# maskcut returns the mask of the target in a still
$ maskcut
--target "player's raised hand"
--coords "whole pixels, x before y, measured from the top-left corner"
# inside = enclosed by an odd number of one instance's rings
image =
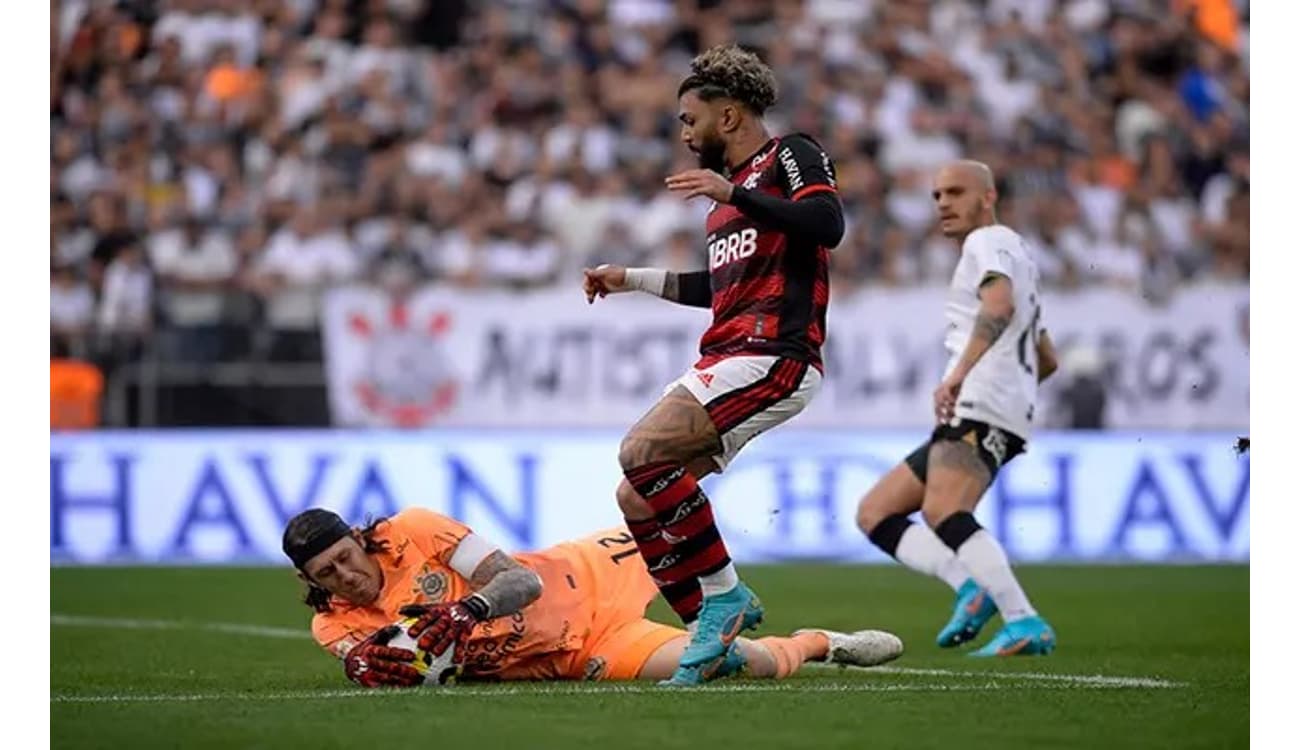
[[[388,642],[401,631],[397,626],[389,626],[377,632],[369,638],[349,650],[343,661],[345,674],[349,680],[365,687],[375,687],[388,686],[409,687],[420,685],[423,678],[411,663],[416,657],[415,653],[407,649],[388,647]]]
[[[954,417],[956,404],[963,380],[949,375],[936,389],[933,395],[936,420],[941,424],[949,421]]]
[[[716,172],[706,169],[692,169],[668,177],[665,181],[667,188],[673,192],[686,192],[685,198],[689,199],[698,196],[705,196],[719,203],[730,203],[733,194],[734,184]]]
[[[583,287],[588,303],[591,304],[597,296],[604,298],[607,294],[629,291],[626,285],[626,268],[621,266],[604,264],[593,269],[587,268],[583,270]]]

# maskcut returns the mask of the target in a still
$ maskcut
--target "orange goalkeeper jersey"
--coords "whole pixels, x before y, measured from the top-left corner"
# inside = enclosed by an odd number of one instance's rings
[[[513,554],[513,558],[540,575],[543,589],[539,599],[518,613],[478,624],[460,653],[466,678],[496,680],[582,679],[585,649],[600,636],[625,621],[640,618],[657,592],[626,528],[615,528],[535,553]],[[377,630],[401,619],[399,609],[406,604],[454,601],[471,593],[469,582],[448,565],[458,545],[471,529],[450,518],[421,508],[403,510],[376,529],[375,539],[388,542],[388,550],[375,555],[385,576],[380,597],[372,606],[357,606],[337,597],[331,600],[331,611],[316,614],[312,623],[313,637],[337,657]]]

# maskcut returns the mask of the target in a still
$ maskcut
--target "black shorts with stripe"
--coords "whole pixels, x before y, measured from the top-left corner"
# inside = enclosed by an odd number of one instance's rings
[[[936,442],[950,441],[967,443],[973,447],[990,472],[990,482],[996,477],[1001,467],[1024,451],[1025,443],[1023,439],[1007,431],[976,420],[959,419],[936,427],[932,433],[931,438],[906,457],[905,462],[922,484],[927,481],[929,451]]]

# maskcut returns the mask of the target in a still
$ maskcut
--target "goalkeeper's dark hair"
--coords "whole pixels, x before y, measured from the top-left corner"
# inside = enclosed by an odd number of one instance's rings
[[[694,91],[701,100],[710,101],[724,97],[735,99],[760,116],[777,101],[777,81],[774,72],[754,53],[733,44],[715,46],[694,58],[691,63],[691,74],[679,85],[678,98],[689,91]]]
[[[368,517],[365,526],[357,530],[361,538],[364,552],[368,554],[375,554],[388,551],[389,545],[388,541],[376,539],[374,535],[378,527],[387,521],[386,516],[372,519]],[[331,595],[329,591],[308,581],[304,603],[318,613],[324,613],[332,610],[330,603]]]

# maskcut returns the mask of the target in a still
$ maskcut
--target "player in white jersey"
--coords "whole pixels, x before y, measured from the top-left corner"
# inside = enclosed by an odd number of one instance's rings
[[[933,194],[944,236],[958,241],[961,251],[946,303],[948,365],[933,398],[937,426],[929,440],[888,473],[861,499],[857,524],[874,544],[912,569],[940,578],[958,592],[952,618],[937,637],[940,647],[952,647],[973,639],[994,614],[1001,612],[1005,627],[985,646],[972,655],[1048,654],[1057,643],[1053,630],[1033,608],[1012,571],[1001,544],[974,519],[973,511],[1002,465],[1024,450],[1033,420],[1038,384],[1056,369],[1056,355],[1043,323],[1037,269],[1029,248],[1016,232],[996,222],[997,193],[990,169],[980,162],[960,161],[942,168],[935,178]],[[914,524],[907,516],[920,509],[926,524]]]

